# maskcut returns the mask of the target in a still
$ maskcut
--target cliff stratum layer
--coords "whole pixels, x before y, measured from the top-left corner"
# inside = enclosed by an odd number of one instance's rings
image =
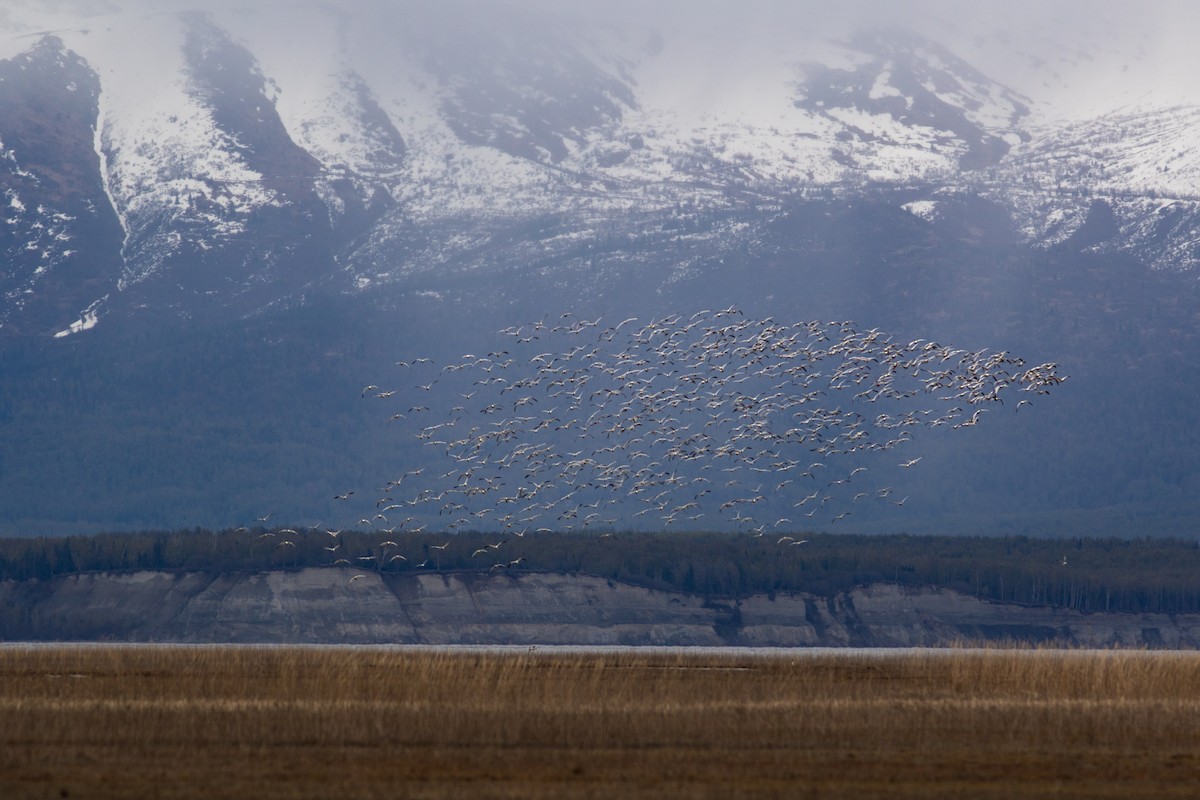
[[[754,596],[738,601],[717,601],[697,596],[652,590],[589,576],[554,574],[491,575],[473,574],[381,576],[334,569],[225,574],[152,572],[72,575],[49,580],[0,583],[0,639],[210,643],[240,643],[534,645],[844,646],[887,647],[1011,641],[1092,647],[1143,647],[1190,648],[1200,646],[1200,615],[1097,613],[991,603],[952,591],[877,584],[826,597],[806,594]]]

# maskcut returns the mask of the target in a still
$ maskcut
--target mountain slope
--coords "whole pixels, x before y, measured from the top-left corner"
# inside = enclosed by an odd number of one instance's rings
[[[0,278],[0,326],[19,329],[26,320],[49,319],[63,325],[76,321],[81,328],[92,318],[85,308],[114,290],[119,273],[120,231],[101,178],[102,164],[95,147],[94,131],[100,88],[96,74],[76,55],[65,50],[61,41],[48,36],[23,54],[0,64],[0,192],[0,248],[5,266]]]
[[[465,5],[460,22],[413,5],[378,18],[304,5],[295,10],[303,58],[270,28],[276,9],[268,6],[148,15],[132,6],[97,25],[60,31],[67,49],[99,77],[97,163],[75,165],[102,181],[125,233],[122,277],[106,291],[110,305],[170,310],[185,317],[218,309],[244,314],[288,298],[345,266],[360,285],[407,266],[414,224],[489,226],[494,219],[519,224],[548,214],[572,216],[579,235],[595,235],[597,218],[680,206],[732,207],[761,192],[779,196],[806,184],[855,186],[867,180],[910,180],[995,161],[1019,135],[1022,101],[927,39],[878,30],[842,42],[808,36],[801,47],[846,63],[830,68],[789,55],[757,102],[778,125],[725,112],[680,116],[661,80],[677,72],[670,59],[690,58],[687,41],[643,49],[571,25],[571,20],[516,8]],[[361,47],[380,21],[396,24],[393,57]],[[428,235],[453,254],[456,239],[433,229]]]
[[[349,485],[371,486],[401,463],[433,472],[437,454],[386,421],[435,397],[396,378],[392,365],[424,356],[447,366],[465,354],[497,351],[497,331],[558,314],[646,320],[736,305],[754,319],[846,320],[910,341],[923,338],[1059,363],[1073,377],[1055,397],[990,415],[990,428],[928,438],[921,475],[885,464],[913,501],[902,510],[854,511],[847,530],[1078,530],[1187,532],[1200,516],[1191,363],[1199,352],[1194,329],[1197,199],[1191,144],[1195,107],[1183,103],[1054,115],[1027,76],[1016,91],[974,66],[960,36],[940,39],[937,26],[823,26],[732,11],[663,20],[662,9],[595,26],[532,3],[455,3],[452,14],[426,4],[229,3],[160,9],[135,0],[115,0],[102,10],[16,1],[0,12],[0,241],[6,260],[0,280],[0,521],[11,526],[238,524],[278,507],[297,517],[353,522],[373,516],[366,488],[361,509],[331,501]],[[395,408],[362,395],[381,380],[396,381]],[[771,504],[781,520],[800,499],[783,490]],[[1003,67],[1000,38],[988,37],[989,67]]]

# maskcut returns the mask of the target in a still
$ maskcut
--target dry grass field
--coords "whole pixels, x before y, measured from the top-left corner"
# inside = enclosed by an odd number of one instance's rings
[[[493,798],[760,797],[883,798],[1200,797],[1200,654],[999,651],[780,654],[491,652],[321,648],[60,646],[0,646],[0,797],[307,798]]]

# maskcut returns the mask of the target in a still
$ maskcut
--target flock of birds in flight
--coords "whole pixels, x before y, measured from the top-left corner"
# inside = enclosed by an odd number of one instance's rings
[[[846,519],[861,502],[906,503],[891,487],[871,483],[873,468],[916,468],[923,456],[898,456],[919,427],[957,429],[978,425],[986,412],[1008,399],[1017,410],[1064,380],[1054,363],[1032,366],[1005,352],[967,351],[920,339],[900,343],[877,329],[860,331],[850,322],[784,322],[751,318],[733,307],[640,322],[632,317],[610,325],[569,314],[500,330],[504,344],[491,353],[467,354],[445,365],[426,358],[397,362],[412,384],[395,388],[363,387],[362,396],[402,403],[389,420],[409,427],[416,446],[433,449],[438,458],[412,456],[419,465],[382,486],[374,517],[359,522],[383,531],[497,531],[498,541],[474,552],[500,567],[514,565],[495,556],[508,537],[540,532],[629,528],[734,529],[794,546],[805,543],[786,532]],[[444,470],[427,466],[440,459]]]

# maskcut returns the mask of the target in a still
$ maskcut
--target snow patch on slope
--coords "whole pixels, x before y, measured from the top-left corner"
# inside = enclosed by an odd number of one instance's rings
[[[81,315],[80,319],[72,323],[65,329],[59,331],[54,334],[54,338],[60,338],[90,330],[96,326],[99,320],[98,308],[107,300],[107,296],[90,305]]]
[[[97,145],[105,170],[105,185],[126,234],[125,258],[127,267],[122,287],[155,273],[178,245],[178,235],[168,229],[179,224],[203,230],[206,237],[216,242],[244,231],[243,219],[260,206],[277,202],[273,193],[261,184],[262,176],[247,167],[236,142],[216,127],[210,110],[198,103],[188,83],[182,51],[184,24],[177,15],[125,14],[100,27],[65,33],[62,38],[98,73],[101,83],[101,120],[97,132]]]
[[[920,200],[907,203],[901,206],[904,210],[921,219],[928,221],[935,221],[940,215],[940,213],[937,201],[927,200]]]
[[[1006,172],[1035,182],[1046,190],[1087,189],[1097,193],[1153,195],[1200,200],[1200,148],[1196,148],[1200,119],[1200,104],[1111,114],[1070,125],[1045,129],[1028,145],[1014,152],[1005,165]]]
[[[355,48],[345,38],[348,16],[325,5],[289,4],[285,7],[271,7],[229,15],[214,15],[219,24],[234,32],[256,59],[273,91],[272,99],[291,139],[335,174],[378,178],[395,177],[403,156],[404,144],[388,117],[371,119],[375,99],[370,88],[353,69],[349,53]]]
[[[1196,131],[1200,129],[1200,106],[1178,106],[1147,111],[1116,113],[1066,126],[1047,127],[1028,144],[1016,149],[985,181],[990,191],[1013,205],[1018,227],[1029,240],[1051,246],[1065,242],[1082,226],[1094,201],[1103,201],[1113,210],[1118,231],[1111,239],[1091,246],[1096,249],[1135,252],[1156,269],[1191,269],[1200,267],[1200,155],[1195,145]]]

